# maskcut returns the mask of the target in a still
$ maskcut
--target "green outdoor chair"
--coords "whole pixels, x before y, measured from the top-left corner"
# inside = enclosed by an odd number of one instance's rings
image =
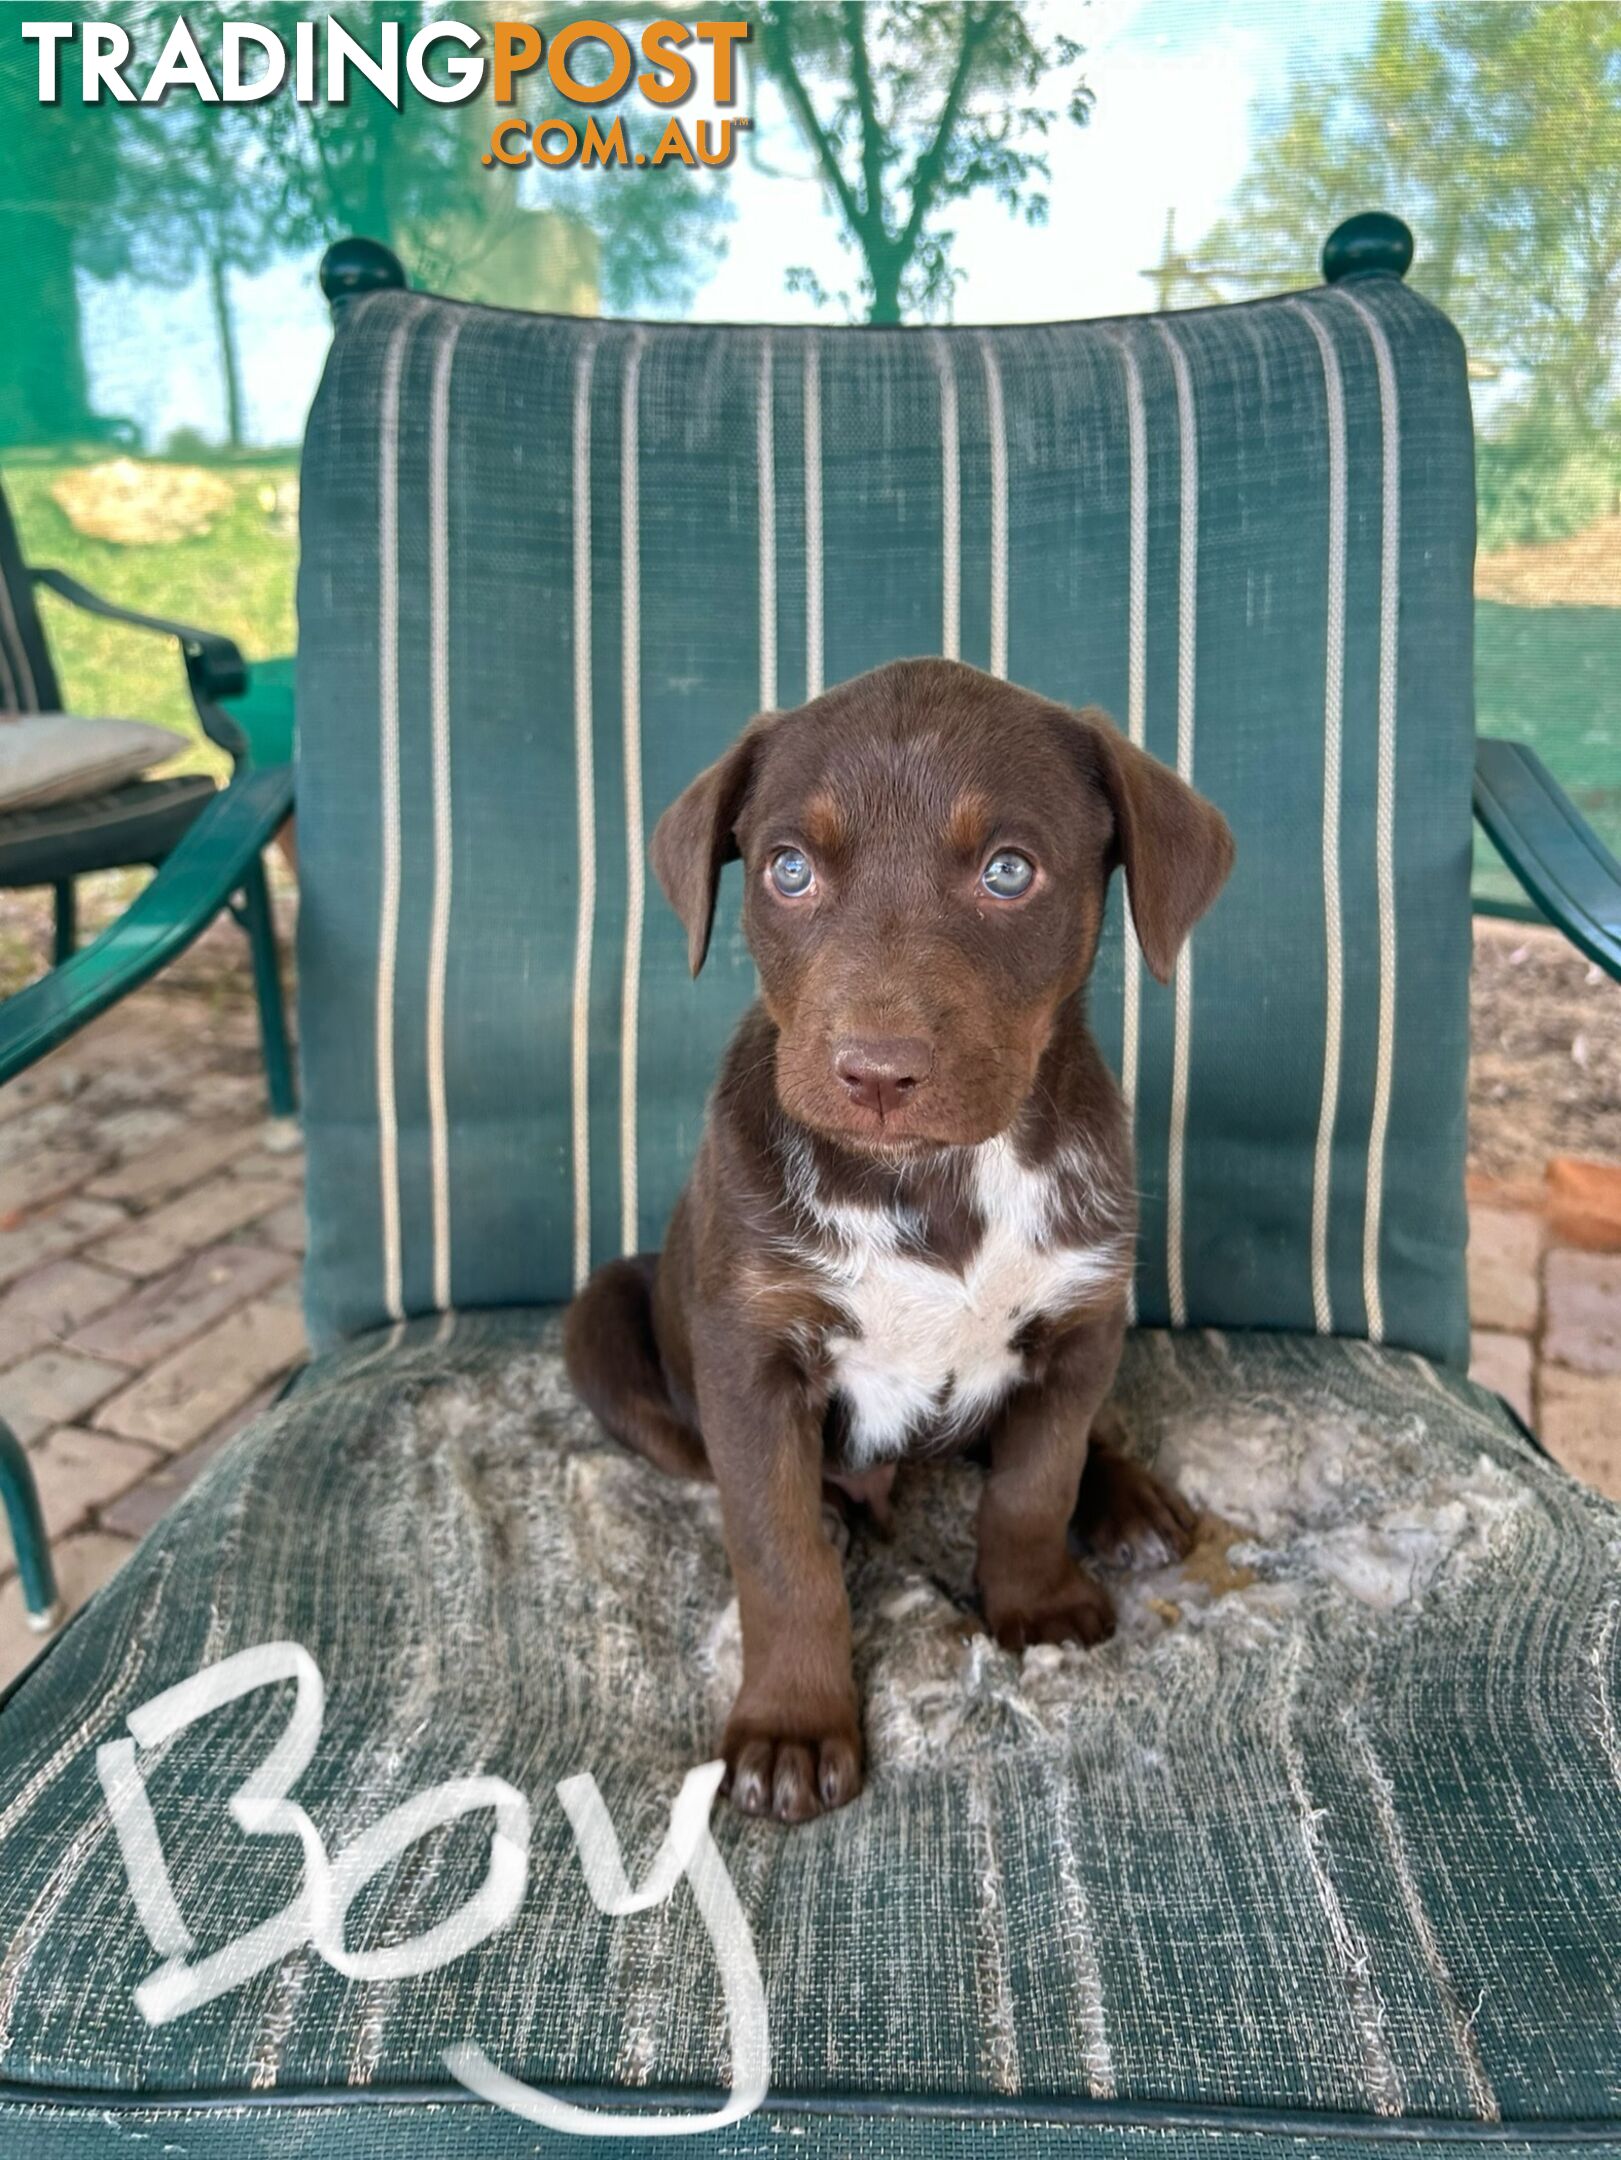
[[[0,1086],[156,973],[228,909],[248,936],[270,1113],[285,1118],[295,1109],[295,1088],[262,847],[292,803],[291,695],[284,661],[251,670],[230,638],[108,601],[61,570],[26,565],[4,495],[0,490],[0,724],[47,714],[62,731],[94,737],[95,726],[63,714],[59,681],[34,595],[40,586],[74,606],[131,628],[176,639],[195,711],[205,734],[231,756],[236,777],[223,791],[205,774],[119,777],[104,785],[0,810],[0,888],[50,887],[55,901],[54,968],[41,980],[0,1005]],[[20,1443],[6,1423],[0,1390],[0,1496],[12,1526],[29,1621],[44,1633],[61,1617],[33,1479]],[[77,879],[101,870],[149,865],[167,868],[112,925],[79,952],[76,894]],[[279,803],[280,813],[266,831],[263,822]]]
[[[128,627],[177,640],[194,709],[205,736],[229,754],[235,767],[292,762],[291,732],[278,707],[289,699],[272,662],[270,683],[257,683],[235,644],[224,635],[135,611],[102,597],[63,571],[26,564],[4,495],[0,490],[0,723],[48,715],[64,743],[78,733],[93,741],[97,726],[63,714],[61,690],[34,591],[46,588],[76,608]],[[76,881],[95,871],[163,863],[213,799],[216,786],[205,773],[151,778],[137,776],[0,810],[0,888],[51,887],[55,899],[54,961],[59,966],[77,950]],[[257,854],[241,872],[240,891],[226,902],[249,937],[271,1114],[290,1115],[294,1093],[271,911],[262,863]],[[68,1032],[92,1016],[72,990],[58,983],[53,1003]],[[0,1082],[18,1068],[0,1065]],[[206,927],[209,916],[196,923],[192,936]]]
[[[1405,287],[1406,229],[1369,215],[1334,234],[1318,291],[1180,315],[997,330],[762,329],[541,319],[411,294],[383,249],[351,241],[327,257],[338,329],[305,446],[298,672],[302,1018],[315,1360],[284,1400],[242,1434],[0,1704],[0,2150],[21,2158],[125,2147],[203,2155],[510,2156],[571,2150],[567,2105],[633,2117],[765,2098],[703,2147],[731,2155],[1243,2155],[1615,2152],[1621,2124],[1621,1514],[1557,1470],[1499,1401],[1466,1379],[1464,1159],[1471,791],[1505,856],[1596,959],[1621,963],[1621,875],[1521,753],[1474,741],[1471,681],[1472,446],[1462,347],[1448,321]],[[1219,803],[1238,834],[1238,869],[1169,992],[1145,982],[1113,919],[1090,1012],[1135,1104],[1144,1226],[1121,1404],[1131,1434],[1210,1517],[1190,1565],[1119,1583],[1121,1632],[1098,1651],[1003,1654],[970,1626],[972,1466],[903,1478],[893,1543],[857,1538],[848,1559],[871,1782],[854,1806],[793,1831],[718,1809],[674,1892],[633,1911],[688,1771],[712,1755],[738,1662],[714,1493],[667,1482],[605,1441],[571,1399],[558,1363],[558,1309],[595,1259],[655,1243],[691,1154],[716,1056],[753,982],[732,892],[700,983],[643,870],[655,816],[750,715],[899,654],[945,651],[1117,719]],[[235,874],[286,807],[268,775],[224,795],[155,881]]]

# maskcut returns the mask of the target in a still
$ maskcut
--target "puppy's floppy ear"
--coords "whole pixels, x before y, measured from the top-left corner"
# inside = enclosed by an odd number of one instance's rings
[[[1101,712],[1089,710],[1076,715],[1096,756],[1096,775],[1109,799],[1116,823],[1113,859],[1124,866],[1135,933],[1150,969],[1161,982],[1168,982],[1186,938],[1217,896],[1232,867],[1235,851],[1232,834],[1220,812],[1169,768],[1124,737]]]
[[[761,735],[777,716],[768,712],[755,718],[736,743],[717,761],[698,775],[660,817],[650,841],[650,859],[665,895],[687,933],[690,969],[694,976],[701,970],[709,944],[720,872],[725,863],[740,856],[733,832],[753,775]]]

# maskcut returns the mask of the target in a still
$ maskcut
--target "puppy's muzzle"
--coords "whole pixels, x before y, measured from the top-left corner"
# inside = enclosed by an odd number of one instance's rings
[[[846,1036],[833,1045],[832,1070],[853,1105],[887,1120],[911,1101],[928,1080],[934,1064],[931,1043],[921,1037]]]

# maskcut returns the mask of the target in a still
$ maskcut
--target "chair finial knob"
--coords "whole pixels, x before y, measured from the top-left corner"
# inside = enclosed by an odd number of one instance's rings
[[[403,268],[395,254],[380,242],[361,236],[348,236],[333,243],[324,253],[319,270],[320,287],[335,313],[347,301],[379,290],[404,290],[408,283]]]
[[[1342,221],[1327,238],[1322,251],[1322,266],[1325,279],[1331,285],[1351,276],[1376,273],[1404,277],[1414,257],[1414,237],[1404,222],[1387,211],[1365,211]]]

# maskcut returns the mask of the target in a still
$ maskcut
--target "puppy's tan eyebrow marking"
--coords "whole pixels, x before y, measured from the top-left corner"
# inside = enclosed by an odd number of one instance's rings
[[[983,847],[988,836],[992,819],[992,806],[984,794],[975,789],[958,794],[952,805],[946,824],[946,837],[953,850],[966,855],[975,854]]]
[[[811,797],[805,805],[802,820],[804,835],[813,848],[825,853],[835,852],[843,840],[845,829],[845,817],[840,805],[830,793],[822,792]]]

